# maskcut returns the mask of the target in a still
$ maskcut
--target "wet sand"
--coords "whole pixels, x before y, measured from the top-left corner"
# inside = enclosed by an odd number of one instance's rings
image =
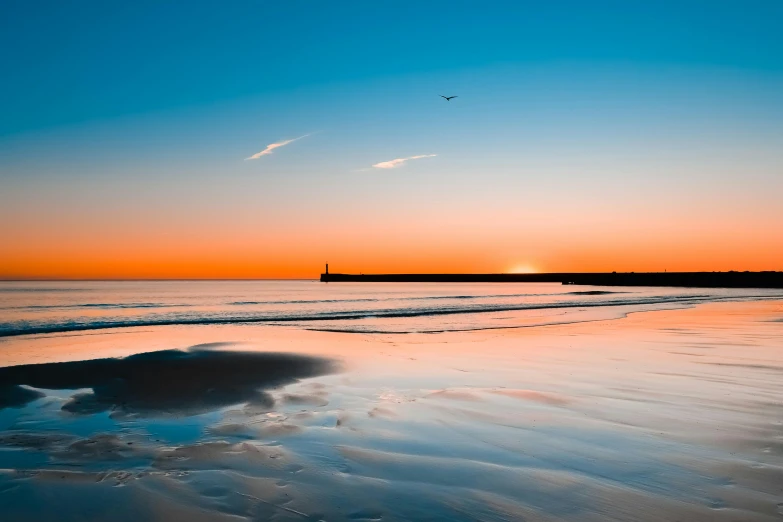
[[[783,301],[702,304],[690,309],[643,312],[616,319],[530,328],[420,334],[339,333],[257,325],[158,326],[0,339],[0,436],[0,512],[2,520],[362,520],[775,521],[783,517]]]

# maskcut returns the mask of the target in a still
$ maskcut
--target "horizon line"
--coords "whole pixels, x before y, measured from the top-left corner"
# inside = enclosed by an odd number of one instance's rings
[[[36,278],[32,277],[12,278],[0,277],[0,282],[116,282],[135,281],[142,282],[147,281],[151,282],[164,281],[318,281],[320,276],[326,273],[322,273],[314,277],[241,277],[237,278],[227,277],[188,277],[184,278],[172,277],[147,277],[143,278],[127,277],[96,278],[86,277],[79,278],[55,277],[48,277]],[[715,273],[776,273],[783,272],[782,270],[700,270],[678,271],[564,271],[519,273],[515,272],[416,272],[354,273],[330,272],[329,275],[357,275],[368,276],[391,275],[532,275],[565,274],[659,274],[667,273],[674,274]]]

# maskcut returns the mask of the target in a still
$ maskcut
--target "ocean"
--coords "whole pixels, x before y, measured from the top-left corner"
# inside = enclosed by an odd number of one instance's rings
[[[783,290],[755,289],[707,289],[615,287],[582,287],[554,284],[467,284],[410,283],[404,284],[321,283],[314,281],[188,281],[48,282],[0,282],[0,337],[33,334],[76,332],[111,328],[174,325],[209,325],[255,323],[290,326],[304,329],[364,333],[426,333],[561,324],[621,317],[628,313],[676,308],[710,302],[783,298]]]

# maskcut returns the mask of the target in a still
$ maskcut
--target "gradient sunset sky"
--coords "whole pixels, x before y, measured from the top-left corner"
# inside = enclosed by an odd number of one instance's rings
[[[0,10],[0,278],[198,278],[317,277],[326,262],[340,272],[422,272],[783,270],[783,1],[509,1],[332,1],[133,2],[4,0]],[[438,95],[458,95],[448,103]]]

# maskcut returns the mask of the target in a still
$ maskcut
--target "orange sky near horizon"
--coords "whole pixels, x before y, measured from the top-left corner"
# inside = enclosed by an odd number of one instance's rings
[[[507,191],[491,197],[480,194],[416,194],[370,200],[357,194],[323,196],[320,187],[292,190],[284,196],[296,206],[276,207],[274,193],[264,200],[250,190],[245,198],[213,192],[206,197],[198,187],[189,195],[172,179],[170,187],[158,185],[135,194],[94,183],[88,193],[76,185],[49,186],[50,196],[19,190],[0,211],[0,279],[192,279],[317,278],[327,261],[333,273],[496,273],[518,271],[557,272],[783,270],[783,218],[770,191],[763,197],[702,193],[698,199],[689,194],[652,198],[644,187],[617,195],[607,187],[592,194],[564,197],[554,188],[541,187],[536,193]],[[203,207],[206,200],[215,207]]]
[[[583,227],[578,230],[527,226],[516,229],[491,229],[482,234],[479,230],[452,231],[401,229],[375,233],[367,226],[360,230],[342,228],[320,233],[320,228],[254,232],[252,227],[221,233],[220,227],[177,232],[162,225],[156,230],[105,230],[103,226],[80,226],[9,232],[0,249],[0,279],[206,279],[317,278],[328,261],[332,272],[357,273],[492,273],[521,271],[554,272],[783,270],[783,243],[777,230],[745,228],[715,227],[712,232],[681,228],[672,232],[663,228],[651,230]]]
[[[419,193],[371,199],[351,193],[324,197],[320,187],[291,189],[284,197],[297,205],[275,206],[275,193],[265,200],[248,190],[248,196],[204,192],[197,187],[187,194],[173,179],[168,187],[159,185],[133,193],[94,183],[88,193],[76,185],[49,186],[47,195],[21,190],[0,209],[0,279],[202,279],[317,278],[327,261],[332,272],[355,273],[496,273],[518,271],[557,272],[783,270],[783,218],[769,190],[763,198],[703,191],[697,200],[692,194],[650,198],[645,187],[618,194],[603,186],[600,192],[564,197],[554,188],[541,187],[536,193],[507,191],[496,195]]]

